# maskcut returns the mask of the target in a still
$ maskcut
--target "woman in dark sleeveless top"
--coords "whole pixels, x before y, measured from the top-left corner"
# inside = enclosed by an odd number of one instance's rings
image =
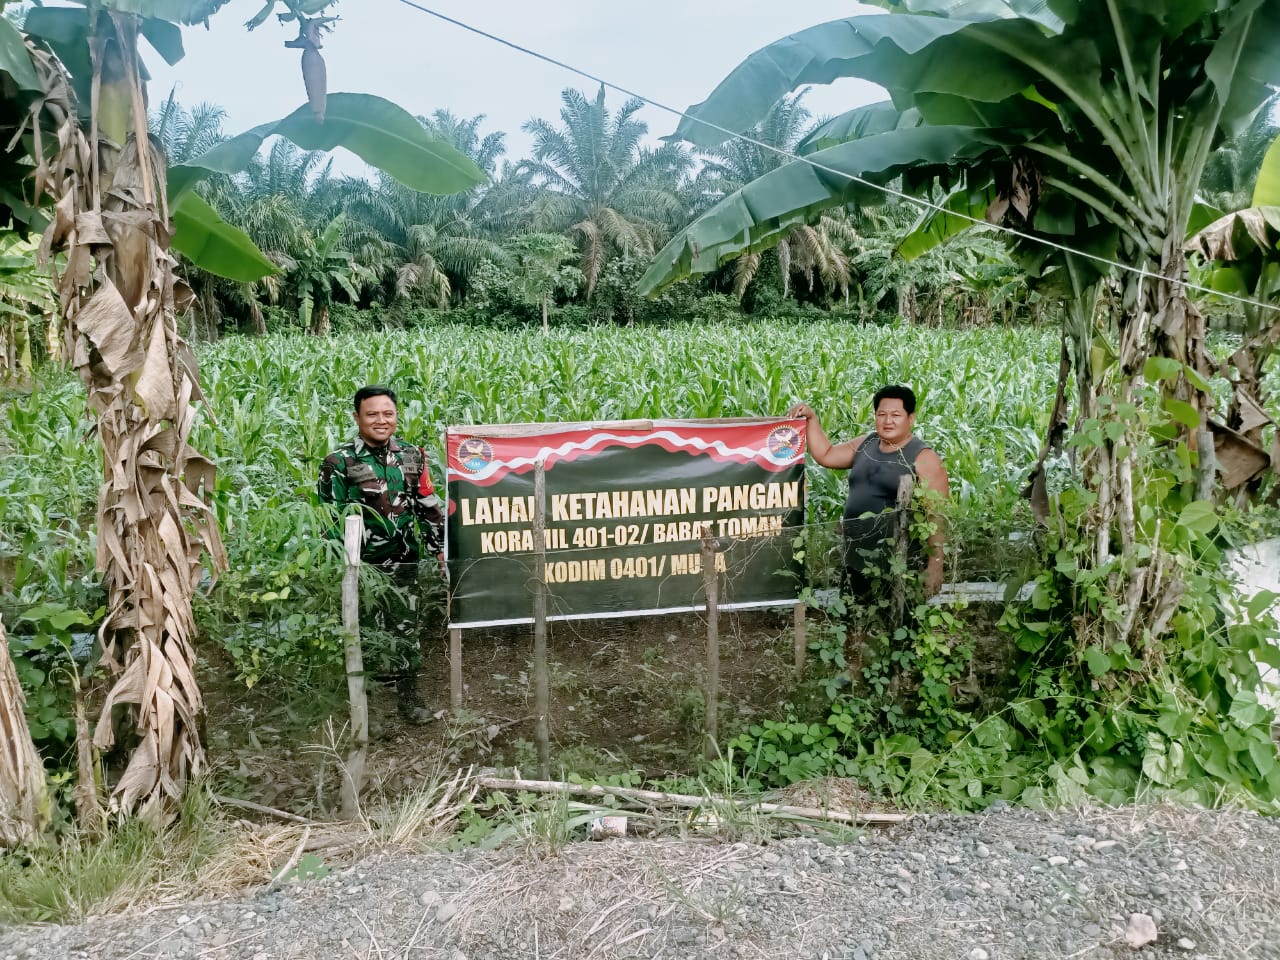
[[[916,404],[914,394],[908,387],[892,385],[881,388],[874,396],[876,430],[864,436],[835,445],[828,439],[814,410],[804,402],[793,405],[788,415],[807,419],[807,448],[819,465],[849,470],[849,490],[843,517],[846,572],[856,595],[864,591],[869,578],[862,573],[868,565],[884,571],[890,555],[882,543],[893,534],[893,519],[900,478],[910,473],[919,484],[945,498],[950,493],[946,469],[937,454],[912,434]],[[926,594],[931,595],[941,587],[943,571],[942,556],[944,533],[940,526],[929,540],[924,563]]]
[[[902,447],[885,452],[879,435],[874,432],[866,436],[855,452],[849,472],[848,493],[842,519],[842,530],[844,537],[846,577],[850,592],[855,596],[865,596],[873,591],[877,571],[886,571],[892,550],[891,541],[894,536],[899,485],[902,477],[911,475],[913,482],[919,481],[916,465],[920,453],[929,449],[919,438],[913,437]],[[920,545],[913,540],[909,549],[909,563],[914,569],[923,566]]]

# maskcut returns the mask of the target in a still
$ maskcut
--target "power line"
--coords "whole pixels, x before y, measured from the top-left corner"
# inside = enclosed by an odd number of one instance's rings
[[[557,67],[680,118],[700,124],[726,136],[774,153],[789,160],[803,162],[820,171],[872,189],[922,208],[970,222],[975,225],[1099,263],[1144,278],[1163,280],[1169,279],[1145,269],[1074,248],[1058,242],[1004,225],[993,224],[965,213],[953,211],[933,202],[831,167],[786,149],[775,146],[694,116],[563,61],[527,47],[411,0],[397,0],[406,6],[523,54]],[[1181,285],[1187,289],[1213,295],[1229,301],[1280,313],[1280,306],[1255,300],[1249,297],[1224,292],[1183,280]]]

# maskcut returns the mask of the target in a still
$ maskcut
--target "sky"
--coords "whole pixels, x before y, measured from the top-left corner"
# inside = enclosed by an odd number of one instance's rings
[[[751,52],[777,39],[820,22],[875,10],[846,0],[806,0],[794,4],[736,0],[414,0],[440,12],[567,63],[661,103],[681,109],[703,100],[720,80]],[[572,86],[594,95],[594,83],[446,23],[395,0],[342,0],[335,10],[341,18],[324,43],[329,92],[368,92],[388,98],[417,115],[444,108],[463,118],[485,114],[481,134],[504,130],[510,160],[528,156],[533,139],[519,128],[533,116],[558,122],[561,90]],[[228,112],[224,128],[230,135],[287,115],[305,102],[299,51],[281,46],[296,35],[296,24],[282,25],[274,17],[250,33],[243,27],[265,0],[233,0],[210,21],[210,27],[184,28],[185,58],[172,68],[146,47],[152,105],[161,102],[176,84],[177,101],[188,108],[203,100],[219,104]],[[862,81],[846,80],[815,88],[804,102],[816,116],[831,115],[885,97],[881,89]],[[672,133],[678,118],[647,106],[641,114],[654,138]],[[360,173],[364,169],[357,159],[338,159],[341,172]],[[619,107],[625,97],[610,91],[608,105]]]

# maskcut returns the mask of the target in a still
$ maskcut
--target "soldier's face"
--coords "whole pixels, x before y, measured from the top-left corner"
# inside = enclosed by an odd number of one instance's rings
[[[397,428],[397,413],[395,403],[387,396],[367,397],[361,404],[360,409],[353,414],[360,437],[368,444],[374,446],[384,446]]]

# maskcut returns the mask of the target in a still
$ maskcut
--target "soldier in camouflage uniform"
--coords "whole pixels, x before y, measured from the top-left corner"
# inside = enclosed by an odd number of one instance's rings
[[[410,722],[424,723],[430,716],[418,694],[416,683],[420,660],[420,607],[431,620],[443,593],[441,577],[432,573],[419,577],[420,563],[425,557],[435,561],[443,574],[442,532],[443,516],[440,500],[433,487],[424,449],[400,442],[394,435],[397,425],[397,402],[395,392],[383,386],[364,386],[355,394],[353,415],[358,436],[326,457],[321,467],[317,488],[321,501],[340,505],[359,504],[363,509],[365,529],[361,561],[378,566],[387,573],[394,588],[377,599],[368,617],[362,617],[362,636],[375,641],[365,643],[368,666],[373,674],[395,682],[401,716]]]

